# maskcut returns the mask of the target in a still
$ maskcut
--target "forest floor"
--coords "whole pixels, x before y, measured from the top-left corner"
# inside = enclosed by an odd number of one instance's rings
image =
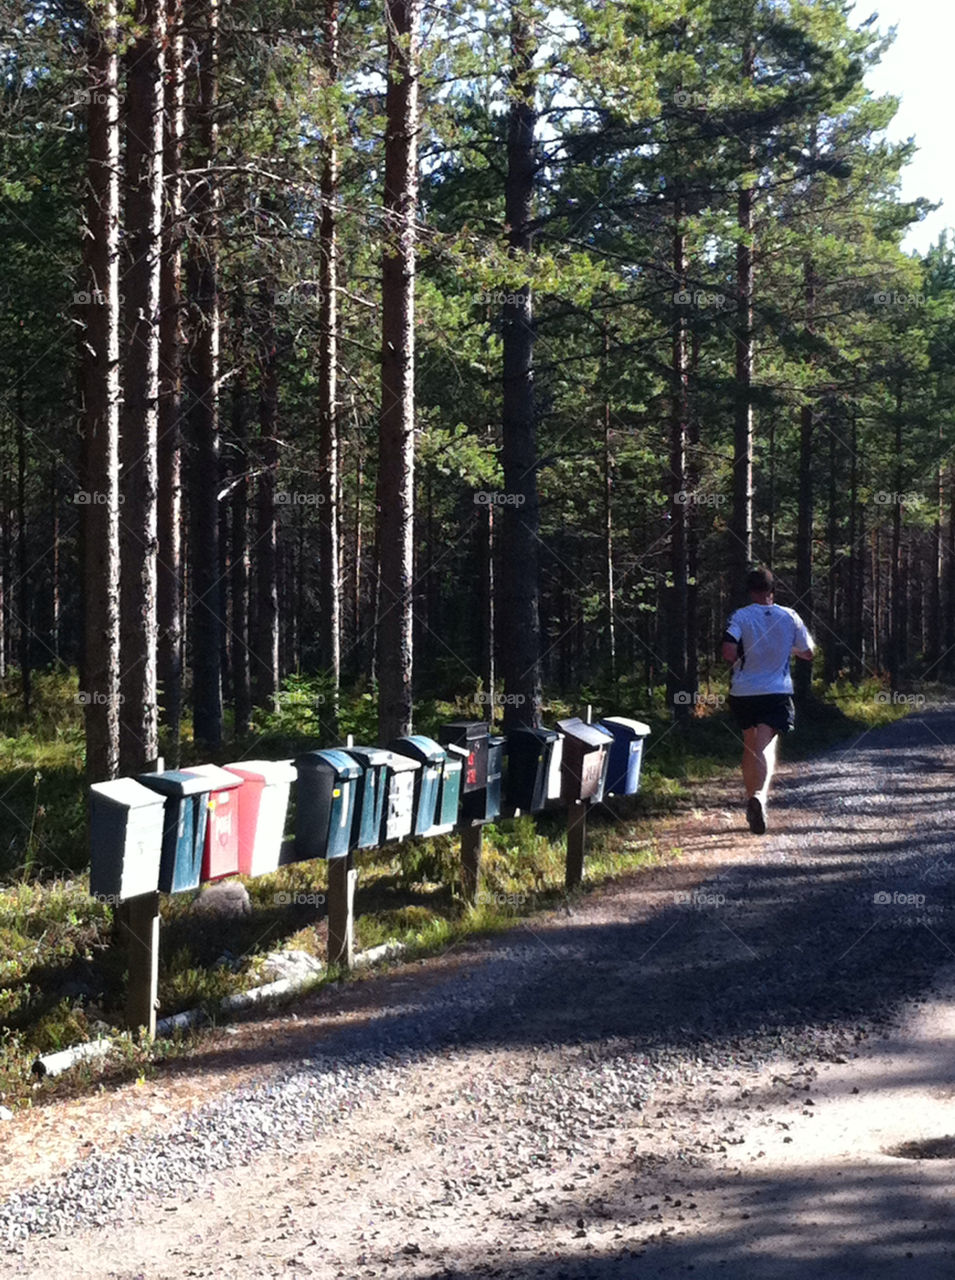
[[[662,826],[658,839],[680,855],[596,891],[570,909],[524,920],[510,932],[362,982],[324,990],[286,1012],[215,1033],[205,1052],[173,1073],[17,1116],[3,1127],[0,1275],[42,1278],[271,1277],[548,1280],[686,1275],[766,1280],[953,1276],[955,1269],[951,1172],[955,1149],[955,706],[932,708],[779,772],[764,838],[745,830],[736,783],[706,783],[698,810]]]

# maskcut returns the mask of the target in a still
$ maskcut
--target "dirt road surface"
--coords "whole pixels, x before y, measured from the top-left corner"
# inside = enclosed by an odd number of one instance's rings
[[[955,708],[927,710],[778,776],[766,837],[746,832],[735,787],[713,786],[706,808],[682,819],[668,834],[680,857],[593,894],[569,911],[531,919],[511,933],[313,1000],[276,1021],[272,1053],[244,1055],[237,1029],[226,1094],[217,1094],[216,1055],[183,1084],[163,1078],[68,1111],[59,1166],[49,1155],[56,1118],[18,1117],[4,1131],[21,1164],[33,1141],[47,1153],[37,1181],[5,1209],[10,1243],[0,1259],[2,1276],[170,1280],[174,1277],[462,1280],[622,1280],[634,1277],[731,1277],[735,1280],[916,1280],[955,1278],[952,1179],[955,1157]],[[14,1238],[37,1193],[64,1207],[59,1230]],[[138,1106],[144,1132],[106,1141],[104,1114],[133,1114]],[[105,1177],[113,1187],[102,1227],[89,1226]],[[76,1163],[84,1124],[99,1163]],[[228,1149],[204,1167],[210,1132]],[[190,1084],[198,1101],[181,1129]]]

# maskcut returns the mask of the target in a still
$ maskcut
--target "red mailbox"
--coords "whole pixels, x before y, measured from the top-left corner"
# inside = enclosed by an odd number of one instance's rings
[[[204,777],[213,784],[208,797],[208,816],[201,874],[201,880],[206,881],[237,874],[239,870],[239,830],[237,789],[243,785],[243,779],[217,765],[207,764],[189,767],[185,772],[191,775]]]

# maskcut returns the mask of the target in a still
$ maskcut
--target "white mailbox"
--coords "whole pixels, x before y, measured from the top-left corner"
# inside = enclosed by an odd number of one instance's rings
[[[95,896],[107,898],[114,903],[157,890],[163,837],[165,797],[128,777],[91,785],[90,791],[90,828],[91,850],[90,892]]]

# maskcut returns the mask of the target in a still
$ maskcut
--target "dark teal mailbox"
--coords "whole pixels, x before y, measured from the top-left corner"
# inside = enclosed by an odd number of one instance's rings
[[[139,775],[139,782],[165,796],[164,827],[158,889],[164,892],[180,892],[196,888],[200,881],[208,814],[208,798],[215,785],[214,781],[200,775],[173,770]]]
[[[436,826],[427,834],[434,835],[448,833],[457,825],[463,775],[468,753],[462,748],[449,744],[443,764],[441,786],[437,812],[435,820]]]
[[[362,774],[357,791],[352,833],[352,848],[368,848],[376,846],[380,842],[384,807],[387,795],[387,767],[390,753],[385,748],[373,747],[349,747],[346,752],[361,766]]]
[[[624,795],[636,794],[639,789],[644,741],[650,732],[649,726],[643,722],[622,717],[606,717],[599,722],[600,727],[610,732],[613,738],[609,753],[609,764],[606,779],[606,791],[611,794]]]
[[[317,858],[337,858],[347,855],[351,846],[352,829],[356,799],[361,787],[362,768],[359,762],[343,750],[327,749],[305,753],[294,761],[297,772],[295,840],[295,861]]]
[[[436,824],[435,820],[441,787],[441,782],[446,752],[438,743],[424,735],[409,735],[395,739],[388,748],[397,754],[417,761],[421,767],[415,774],[414,790],[415,810],[413,834],[423,836],[434,834],[432,830]]]

